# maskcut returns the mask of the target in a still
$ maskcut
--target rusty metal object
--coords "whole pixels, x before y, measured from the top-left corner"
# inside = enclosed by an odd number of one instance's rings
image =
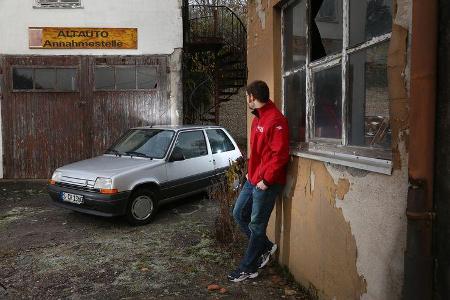
[[[408,199],[406,215],[408,224],[407,239],[407,249],[405,255],[405,270],[404,299],[432,299],[433,267],[434,260],[431,246],[432,242],[432,228],[433,212],[427,211],[426,198],[426,185],[424,181],[413,181],[408,190]]]
[[[407,248],[405,254],[405,277],[403,299],[431,299],[433,287],[433,269],[434,261],[432,249],[432,239],[433,233],[432,220],[414,218],[415,214],[420,215],[432,213],[433,205],[434,140],[435,132],[435,112],[437,65],[437,27],[438,13],[437,0],[427,1],[413,0],[412,7],[411,61],[410,120],[409,125],[410,131],[408,169],[409,181],[411,185],[408,191],[407,209],[409,213],[407,229]]]

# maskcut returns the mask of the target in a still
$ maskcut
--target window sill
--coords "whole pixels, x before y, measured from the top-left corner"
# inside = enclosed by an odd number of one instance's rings
[[[81,6],[33,6],[33,9],[82,9],[85,7]]]
[[[334,152],[330,152],[299,150],[291,150],[289,154],[296,156],[309,159],[321,161],[334,164],[341,165],[383,174],[390,175],[392,174],[392,162],[389,160],[379,159],[347,154],[338,153]]]

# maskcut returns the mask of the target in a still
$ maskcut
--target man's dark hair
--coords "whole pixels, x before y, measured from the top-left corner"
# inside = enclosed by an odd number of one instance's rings
[[[269,89],[267,85],[264,81],[258,80],[251,82],[246,88],[247,95],[251,95],[259,101],[263,103],[265,103],[269,101]]]

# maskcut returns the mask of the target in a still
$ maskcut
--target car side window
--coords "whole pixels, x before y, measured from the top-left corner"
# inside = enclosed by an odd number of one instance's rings
[[[230,151],[235,149],[234,145],[224,131],[220,129],[215,129],[213,130],[208,130],[206,131],[211,148],[213,154],[218,153]]]
[[[175,147],[177,147],[181,150],[183,154],[185,159],[188,159],[207,155],[208,154],[205,137],[202,131],[190,131],[188,132],[183,132],[179,134]]]

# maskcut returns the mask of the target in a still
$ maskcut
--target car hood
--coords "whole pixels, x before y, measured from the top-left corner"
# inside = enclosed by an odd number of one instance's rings
[[[113,177],[130,171],[159,165],[163,163],[163,160],[154,160],[124,156],[123,157],[107,155],[104,155],[66,165],[57,169],[57,171],[60,171],[64,177],[80,178],[81,179],[94,180],[98,177],[114,178]]]

